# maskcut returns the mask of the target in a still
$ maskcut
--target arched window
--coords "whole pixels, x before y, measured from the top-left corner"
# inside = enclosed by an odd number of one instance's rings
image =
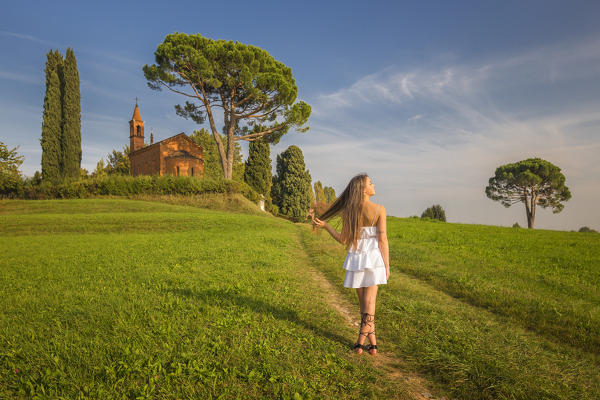
[[[180,174],[180,168],[181,167],[177,166],[177,176],[181,175]]]
[[[140,136],[141,136],[141,126],[138,125],[137,128],[137,135]]]
[[[194,176],[194,167],[191,167],[191,176]]]

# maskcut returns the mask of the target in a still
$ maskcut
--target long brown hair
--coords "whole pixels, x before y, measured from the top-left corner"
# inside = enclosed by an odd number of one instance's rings
[[[355,248],[360,235],[360,226],[364,192],[366,184],[366,179],[368,175],[364,172],[353,177],[339,197],[333,203],[318,219],[327,220],[341,213],[342,219],[342,226],[341,237],[343,242],[347,248]]]

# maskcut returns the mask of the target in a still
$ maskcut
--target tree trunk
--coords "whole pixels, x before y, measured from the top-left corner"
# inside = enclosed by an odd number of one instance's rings
[[[534,229],[535,211],[537,200],[537,196],[535,192],[534,188],[531,188],[531,194],[529,199],[528,197],[528,193],[526,189],[524,191],[525,202],[528,227],[530,229]]]
[[[217,146],[219,153],[222,169],[225,177],[227,177],[226,168],[227,162],[226,164],[227,156],[222,141],[216,128],[215,122],[213,116],[211,107],[205,101],[204,105],[207,113],[212,134]]]
[[[524,189],[524,201],[526,208],[526,214],[528,226],[529,230],[533,228],[533,218],[529,203],[528,194],[526,189]]]
[[[533,229],[534,225],[535,215],[537,199],[537,194],[536,194],[534,189],[532,187],[531,206],[530,205],[531,222],[529,228]]]
[[[229,115],[229,116],[225,115],[226,127],[226,132],[225,130],[227,141],[227,157],[226,164],[225,179],[232,180],[233,168],[233,164],[235,153],[235,140],[234,135],[236,122],[233,116]]]
[[[534,220],[535,216],[533,214],[529,213],[528,214],[527,218],[528,217],[527,221],[528,223],[528,227],[529,229],[533,229],[534,225]]]

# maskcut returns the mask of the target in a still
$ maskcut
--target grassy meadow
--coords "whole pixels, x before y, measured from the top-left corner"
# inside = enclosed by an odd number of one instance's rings
[[[386,382],[382,372],[347,349],[355,336],[342,318],[315,293],[316,287],[305,269],[306,261],[295,224],[273,217],[215,211],[186,206],[129,200],[91,200],[0,201],[0,305],[0,398],[152,398],[169,399],[202,398],[408,398],[400,384]]]
[[[358,357],[349,350],[357,334],[328,303],[306,266],[322,271],[337,291],[358,307],[355,291],[342,287],[345,250],[324,232],[313,234],[308,226],[260,214],[246,203],[235,213],[235,201],[170,199],[166,204],[144,199],[0,201],[0,398],[227,398],[376,398],[410,398],[402,380],[391,379],[371,361],[368,353]],[[379,349],[397,359],[400,370],[415,371],[430,380],[440,394],[459,399],[600,399],[600,235],[432,222],[391,217],[387,220],[392,274],[388,284],[380,286],[375,320]],[[193,206],[217,208],[225,204],[229,212]]]
[[[600,332],[600,234],[517,229],[490,226],[426,222],[418,219],[389,217],[388,222],[391,274],[388,284],[380,287],[375,320],[379,347],[392,352],[404,360],[406,368],[418,371],[444,385],[450,397],[467,399],[600,399],[600,357],[598,343]],[[335,283],[341,294],[354,301],[356,295],[342,286],[344,271],[339,267],[345,251],[324,232],[312,234],[306,228],[303,241],[312,261]]]

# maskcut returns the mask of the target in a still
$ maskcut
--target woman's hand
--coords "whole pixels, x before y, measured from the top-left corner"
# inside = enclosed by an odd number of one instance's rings
[[[323,221],[315,217],[313,220],[314,227],[321,228],[325,227],[326,223],[326,221]]]

